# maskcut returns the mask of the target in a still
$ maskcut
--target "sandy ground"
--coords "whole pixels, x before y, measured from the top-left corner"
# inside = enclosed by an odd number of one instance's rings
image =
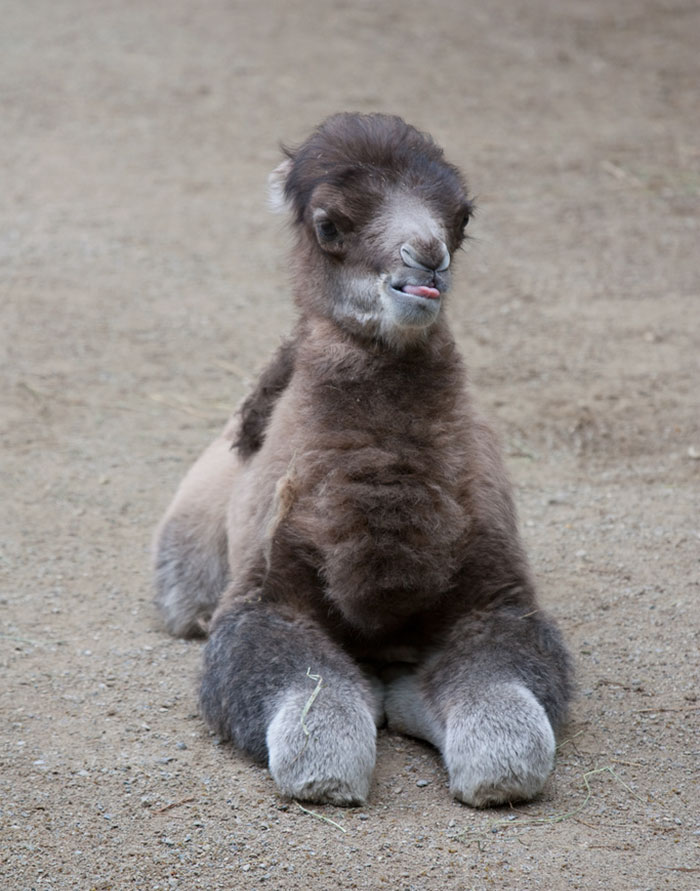
[[[0,30],[0,292],[2,463],[0,646],[0,887],[10,889],[482,889],[699,889],[698,688],[700,445],[700,6],[693,0],[576,0],[470,3],[465,0],[158,2],[154,0],[4,0]],[[264,185],[282,140],[296,141],[328,113],[341,109],[393,111],[432,133],[467,173],[480,207],[449,310],[482,407],[492,415],[503,438],[543,602],[558,618],[576,656],[579,692],[553,775],[540,801],[515,809],[475,812],[450,800],[440,760],[428,746],[383,732],[371,799],[364,809],[302,808],[279,797],[268,775],[210,736],[196,713],[195,688],[201,645],[172,640],[160,629],[151,605],[149,547],[152,529],[188,464],[225,420],[289,325],[285,228],[265,210]]]

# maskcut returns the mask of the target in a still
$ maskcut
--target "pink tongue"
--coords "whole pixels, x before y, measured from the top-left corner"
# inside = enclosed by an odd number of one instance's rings
[[[430,299],[436,299],[440,297],[440,292],[438,289],[426,286],[421,286],[405,285],[402,289],[402,291],[408,294],[422,297]]]

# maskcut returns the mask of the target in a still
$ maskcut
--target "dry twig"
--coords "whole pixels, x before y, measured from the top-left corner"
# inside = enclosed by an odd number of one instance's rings
[[[174,808],[193,801],[195,800],[195,796],[189,796],[182,799],[168,804],[164,806],[153,811],[154,814],[161,814]]]

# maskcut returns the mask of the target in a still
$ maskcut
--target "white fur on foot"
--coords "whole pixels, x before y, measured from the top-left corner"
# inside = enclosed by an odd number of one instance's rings
[[[474,807],[482,807],[532,798],[540,791],[552,769],[555,749],[555,740],[552,727],[542,706],[529,689],[517,682],[490,686],[478,702],[462,705],[449,714],[447,722],[444,756],[450,779],[450,790],[456,798]]]
[[[310,708],[303,714],[310,697],[310,689],[296,690],[287,694],[268,727],[267,736],[270,772],[281,791],[288,796],[302,800],[346,806],[359,805],[367,800],[376,754],[376,729],[372,712],[359,696],[345,695],[324,686]]]

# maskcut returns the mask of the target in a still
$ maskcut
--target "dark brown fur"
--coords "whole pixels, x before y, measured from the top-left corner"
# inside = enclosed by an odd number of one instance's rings
[[[277,400],[290,381],[293,372],[296,342],[293,338],[281,344],[270,363],[262,373],[253,392],[245,399],[240,412],[240,423],[234,445],[242,458],[247,459],[261,447],[270,416]]]

